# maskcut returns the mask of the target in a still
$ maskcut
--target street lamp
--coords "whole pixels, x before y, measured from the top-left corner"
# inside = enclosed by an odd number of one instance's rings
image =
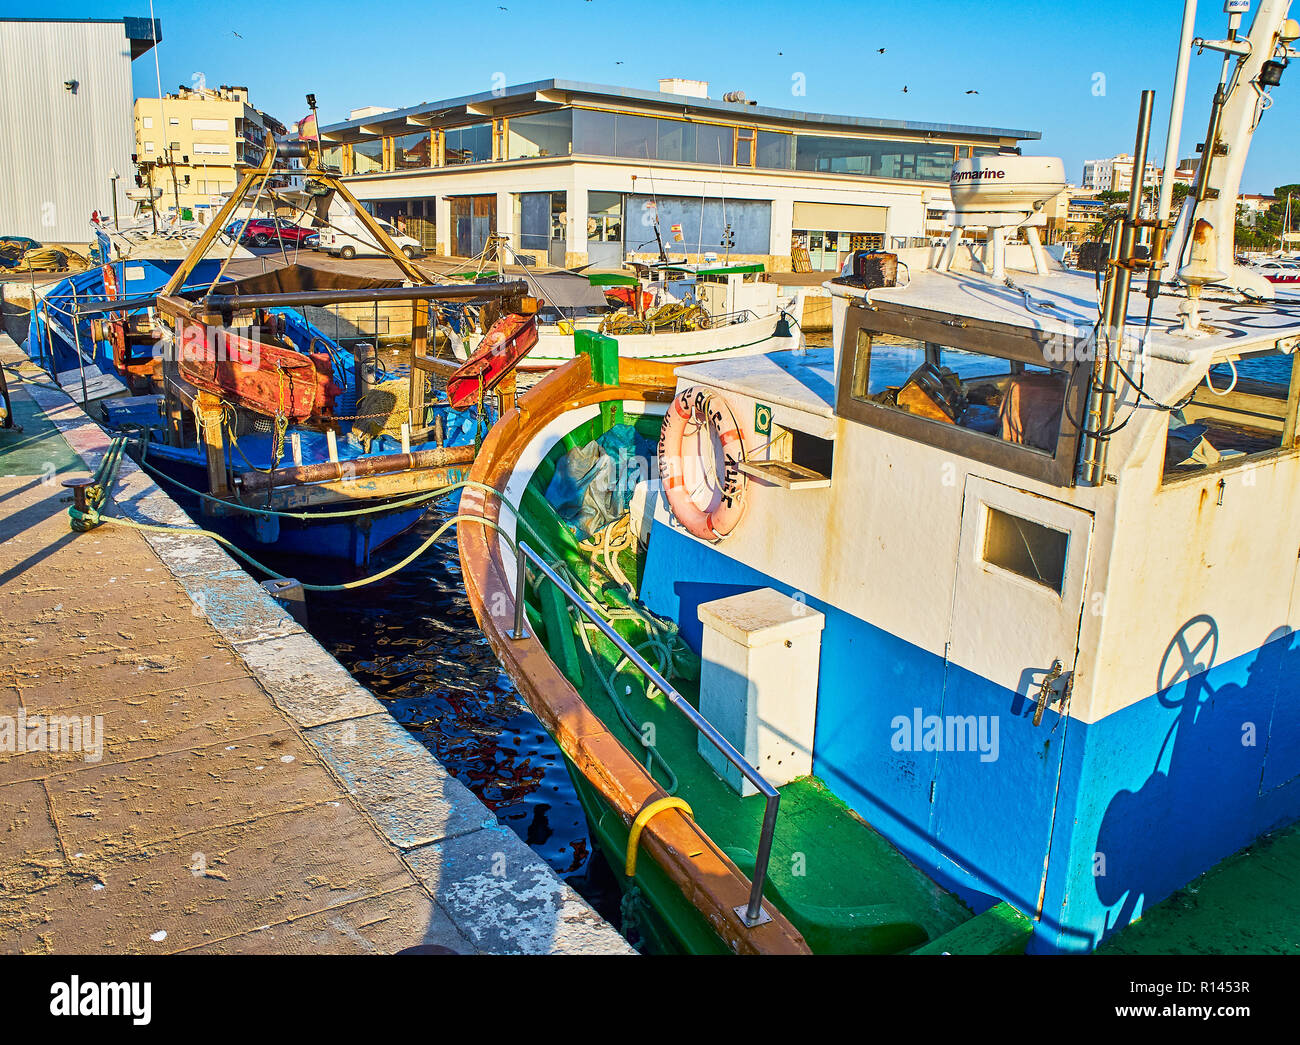
[[[119,176],[115,168],[110,168],[109,175],[112,188],[113,211],[114,225],[115,229],[119,229],[118,199],[117,196],[117,183]]]

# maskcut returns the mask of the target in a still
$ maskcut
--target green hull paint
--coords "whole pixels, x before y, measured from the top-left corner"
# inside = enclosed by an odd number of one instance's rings
[[[951,953],[1003,953],[1023,950],[1031,932],[1028,919],[1003,904],[976,918],[956,897],[938,886],[816,779],[807,776],[784,786],[765,896],[794,923],[814,950],[823,953],[906,953],[936,946]],[[652,727],[656,746],[677,776],[676,794],[690,802],[698,823],[744,872],[751,870],[760,832],[764,800],[758,795],[743,798],[725,784],[698,754],[696,729],[658,694],[649,697],[641,674],[625,668],[612,680],[630,719],[642,728]],[[620,655],[602,635],[589,634],[594,659],[576,638],[576,627],[560,603],[531,586],[529,616],[553,658],[600,719],[631,752],[642,752],[641,735],[625,725],[599,675],[610,676]],[[652,860],[643,854],[638,863],[631,907],[647,950],[715,954],[727,949],[702,916]],[[576,579],[615,606],[620,604],[588,557],[543,497],[562,455],[600,435],[606,425],[594,417],[558,443],[539,466],[521,502],[523,535],[552,561],[565,564]],[[628,828],[580,773],[568,765],[597,844],[622,880]],[[646,640],[645,626],[630,620],[615,625],[634,646]],[[627,418],[646,436],[656,437],[661,419],[650,414]],[[618,564],[629,577],[639,577],[642,563],[630,550],[622,552]],[[674,680],[687,700],[697,701],[697,680]],[[690,656],[676,658],[680,667],[692,662]],[[666,784],[665,774],[656,767],[655,778]]]

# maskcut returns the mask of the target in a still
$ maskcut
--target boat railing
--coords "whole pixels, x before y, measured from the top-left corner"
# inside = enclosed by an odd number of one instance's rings
[[[746,925],[751,928],[771,919],[762,909],[762,898],[775,830],[780,795],[724,736],[624,638],[546,562],[522,540],[517,546],[518,573],[515,594],[515,620],[510,639],[519,641],[528,637],[524,594],[527,582],[527,568],[530,563],[546,578],[626,656],[668,700],[765,798],[765,807],[748,904],[733,909]]]
[[[760,318],[753,310],[747,308],[732,312],[714,315],[710,317],[709,329],[716,329],[741,323],[754,321]]]

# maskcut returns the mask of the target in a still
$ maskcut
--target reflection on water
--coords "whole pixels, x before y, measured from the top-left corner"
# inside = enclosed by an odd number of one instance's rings
[[[414,736],[608,920],[619,925],[619,891],[606,862],[593,852],[586,821],[558,747],[519,697],[479,629],[463,587],[454,528],[418,560],[395,575],[373,585],[340,593],[308,593],[309,630]],[[429,512],[413,530],[385,548],[380,562],[363,572],[370,573],[409,554],[453,514],[447,503]],[[281,561],[267,564],[305,580],[323,580],[318,563]]]

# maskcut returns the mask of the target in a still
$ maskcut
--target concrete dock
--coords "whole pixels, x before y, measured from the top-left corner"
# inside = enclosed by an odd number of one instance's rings
[[[415,740],[214,542],[205,537],[148,533],[109,523],[85,534],[70,530],[63,479],[93,472],[110,440],[2,334],[0,350],[21,433],[0,430],[0,953],[391,953],[426,944],[461,953],[632,953],[626,942]],[[194,525],[151,479],[125,460],[107,513],[165,527]]]

